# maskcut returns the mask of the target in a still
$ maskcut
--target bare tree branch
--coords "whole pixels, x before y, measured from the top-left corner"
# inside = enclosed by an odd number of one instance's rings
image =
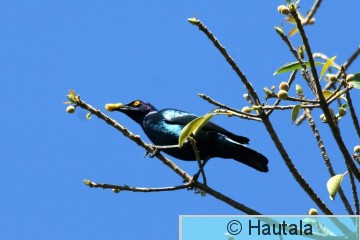
[[[261,118],[260,118],[256,115],[243,112],[241,112],[241,111],[227,106],[219,102],[204,94],[198,94],[198,96],[202,98],[212,104],[219,107],[230,111],[229,113],[233,114],[234,116],[238,116],[238,117],[250,120],[261,121]]]
[[[163,187],[159,188],[137,187],[125,185],[122,186],[118,185],[103,183],[98,183],[87,180],[84,180],[84,183],[90,187],[93,188],[112,189],[116,191],[122,191],[141,192],[157,192],[172,191],[186,189],[190,188],[193,184],[193,182],[184,184],[184,185],[175,186]]]
[[[309,60],[313,77],[313,81],[316,87],[317,93],[318,99],[319,97],[321,107],[324,113],[327,120],[328,120],[328,124],[337,143],[339,148],[342,153],[346,163],[349,167],[357,180],[360,181],[360,173],[352,160],[351,156],[342,139],[340,130],[332,118],[332,115],[330,111],[327,103],[322,91],[314,61],[313,56],[309,42],[296,9],[295,6],[290,12],[295,20],[298,29],[304,44]]]

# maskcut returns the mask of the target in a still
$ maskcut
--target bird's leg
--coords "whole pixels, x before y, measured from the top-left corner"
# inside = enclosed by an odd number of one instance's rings
[[[204,167],[207,162],[208,158],[207,160],[205,160],[201,163],[199,163],[199,169],[197,173],[193,175],[192,180],[193,181],[197,181],[198,178],[200,174],[201,173],[203,177],[203,183],[206,187],[207,183],[206,178],[204,170]],[[195,190],[195,193],[201,193],[201,189],[200,191],[197,191],[196,187],[192,186],[187,189],[189,190]]]
[[[203,184],[206,185],[207,185],[206,175],[205,174],[204,167],[208,160],[209,159],[205,160],[201,163],[201,161],[198,161],[199,166],[199,170],[198,171],[193,177],[194,180],[196,181],[198,178],[201,172],[203,179]]]
[[[150,154],[150,158],[152,158],[157,154],[160,152],[158,148],[155,146],[154,151]]]
[[[193,134],[191,134],[188,138],[193,148],[194,153],[199,166],[199,171],[193,176],[193,180],[197,181],[198,178],[200,173],[202,174],[203,178],[203,184],[206,185],[206,178],[205,174],[204,169],[203,169],[207,161],[207,159],[204,160],[202,164],[201,162],[201,158],[200,153],[197,147],[195,138]]]

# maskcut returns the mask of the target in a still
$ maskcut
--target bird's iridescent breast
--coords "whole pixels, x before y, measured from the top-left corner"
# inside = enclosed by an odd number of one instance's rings
[[[179,116],[181,112],[175,110],[162,111],[149,113],[144,119],[143,124],[143,128],[146,134],[153,143],[157,145],[168,145],[177,144],[179,135],[180,135],[181,131],[184,126],[178,124],[174,124],[168,123],[167,119],[171,119],[172,117]]]

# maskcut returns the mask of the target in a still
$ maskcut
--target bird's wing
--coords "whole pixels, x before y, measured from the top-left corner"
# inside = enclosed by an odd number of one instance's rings
[[[165,122],[169,124],[186,125],[193,120],[197,118],[198,118],[198,116],[186,112],[178,111],[177,110],[171,114],[163,114],[164,118],[165,118]],[[229,138],[234,141],[242,144],[246,144],[249,143],[249,139],[245,137],[236,135],[217,125],[211,122],[209,122],[201,129],[204,131],[221,133]]]

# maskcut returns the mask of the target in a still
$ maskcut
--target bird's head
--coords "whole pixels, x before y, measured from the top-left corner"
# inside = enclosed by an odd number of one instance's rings
[[[147,114],[153,111],[158,111],[155,107],[148,103],[146,103],[140,100],[136,100],[124,105],[122,104],[108,104],[104,107],[109,111],[117,111],[122,112],[141,125],[143,120]]]

